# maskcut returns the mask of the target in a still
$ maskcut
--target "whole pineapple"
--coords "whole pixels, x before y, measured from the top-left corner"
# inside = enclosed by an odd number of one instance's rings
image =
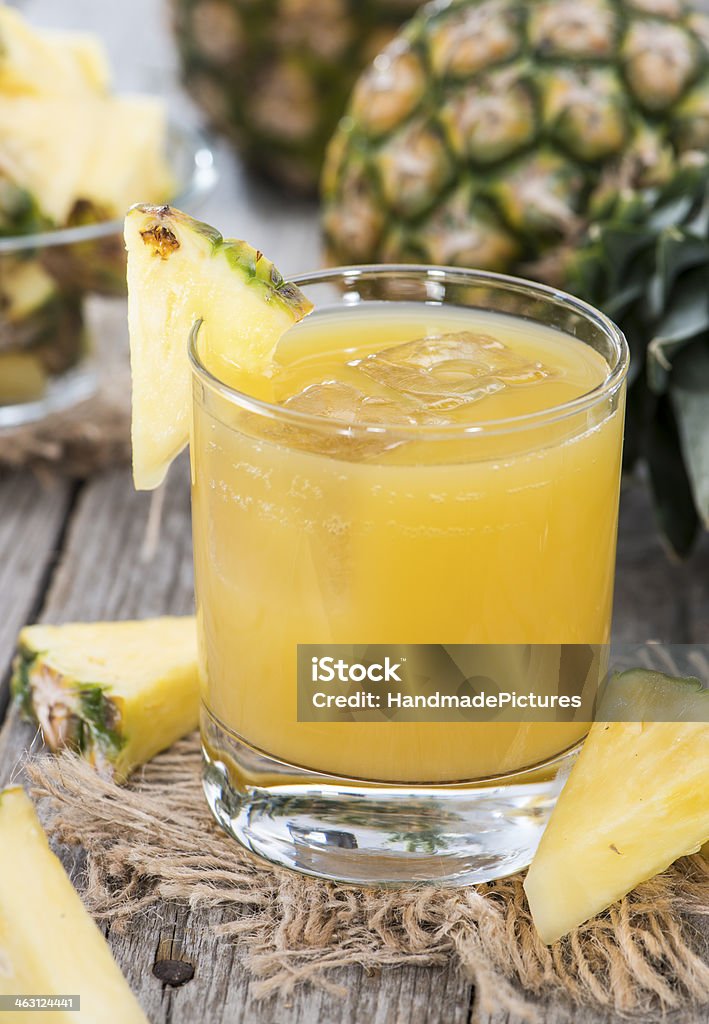
[[[315,191],[325,149],[358,73],[420,4],[420,0],[172,0],[175,30],[182,59],[184,82],[215,128],[229,136],[253,168],[297,191]]]
[[[665,316],[699,245],[706,251],[707,225],[702,221],[709,142],[709,18],[682,0],[438,0],[423,9],[362,75],[328,151],[322,182],[326,246],[330,262],[402,261],[457,265],[523,274],[582,293],[614,314],[631,336],[633,363],[629,419],[632,455],[648,458],[662,525],[673,547],[681,553],[690,549],[701,517],[709,525],[709,407],[700,433],[695,402],[691,431],[678,421],[688,403],[673,400],[644,374],[645,351],[654,334],[665,331]],[[674,239],[672,282],[666,293],[655,283],[666,260],[668,236]],[[707,322],[698,331],[680,330],[694,353],[707,349]],[[677,187],[691,191],[690,209],[676,210]],[[635,267],[632,303],[622,295],[630,267]],[[615,260],[616,273],[608,273],[609,260]]]

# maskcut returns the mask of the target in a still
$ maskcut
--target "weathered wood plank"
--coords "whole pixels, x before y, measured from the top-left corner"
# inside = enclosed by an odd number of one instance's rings
[[[110,932],[110,942],[119,961],[154,1022],[180,1024],[202,1019],[229,1024],[307,1024],[312,1021],[353,1022],[369,1018],[376,1022],[422,1021],[446,1024],[468,1020],[472,987],[452,969],[420,969],[386,970],[373,978],[354,968],[332,977],[351,991],[346,1001],[313,989],[302,989],[287,998],[255,1002],[252,982],[241,966],[234,948],[214,938],[210,926],[219,920],[219,911],[191,913],[180,906],[164,905],[122,933]],[[151,498],[133,493],[127,471],[112,472],[94,481],[82,492],[67,534],[65,546],[44,605],[43,618],[51,621],[187,612],[191,608],[192,590],[187,471],[184,459],[173,470],[165,496],[160,539],[151,558],[146,556],[145,545]],[[639,532],[636,524],[643,519],[643,497],[640,493],[625,504],[623,531],[633,536],[632,574],[621,556],[619,575],[628,574],[620,618],[623,628],[636,629],[646,621],[639,617],[635,595],[651,584],[667,600],[667,574],[676,575],[657,555],[655,536],[646,530]],[[151,972],[165,934],[177,936],[182,956],[195,965],[195,978],[176,990],[163,985]],[[13,716],[0,737],[0,784],[16,769],[34,730],[15,721]],[[561,1007],[548,1007],[545,1018],[555,1024],[607,1024],[611,1017],[585,1014]],[[518,1024],[509,1018],[488,1018],[476,1011],[474,1024]],[[655,566],[648,578],[638,581],[634,574],[651,560]]]
[[[470,1010],[471,986],[454,968],[427,969],[421,968],[386,969],[371,976],[357,968],[337,970],[329,975],[330,980],[348,991],[345,997],[308,987],[301,987],[287,997],[275,996],[265,1000],[255,1000],[253,981],[245,974],[235,947],[222,941],[216,943],[209,928],[220,921],[219,911],[191,914],[181,908],[164,908],[154,928],[159,937],[175,935],[183,957],[196,968],[195,978],[181,987],[171,989],[139,969],[144,952],[143,941],[132,933],[120,938],[121,949],[126,949],[124,963],[128,978],[141,1001],[152,1013],[163,1014],[171,1024],[192,1024],[196,1021],[208,1021],[213,1024],[361,1024],[365,1021],[382,1024],[466,1024]],[[111,941],[115,944],[118,938],[112,934]]]
[[[120,619],[165,614],[189,614],[193,608],[192,564],[189,501],[189,479],[187,463],[183,457],[173,468],[164,498],[159,537],[151,541],[149,526],[151,504],[162,497],[134,491],[128,469],[119,469],[102,475],[87,485],[78,502],[66,539],[66,546],[59,563],[43,609],[43,620],[57,622],[76,620]]]
[[[284,1001],[276,997],[262,1004],[254,999],[252,980],[240,965],[234,948],[215,938],[211,926],[219,921],[219,911],[191,913],[179,906],[164,905],[123,932],[109,931],[109,940],[116,957],[154,1024],[192,1024],[196,1020],[208,1020],[214,1024],[301,1024],[318,1021],[354,1022],[369,1018],[382,1024],[403,1020],[415,1024],[462,1024],[468,1017],[472,987],[451,969],[433,970],[412,967],[368,977],[359,968],[340,972],[336,980],[353,994],[346,1000],[305,988]],[[42,620],[55,622],[190,612],[192,605],[192,575],[187,464],[183,458],[172,470],[165,495],[159,543],[148,558],[146,546],[151,497],[134,493],[127,470],[119,470],[101,476],[84,487],[66,536],[66,543],[43,606]],[[183,954],[196,966],[195,978],[180,988],[165,987],[152,973],[157,952],[167,928],[180,932]],[[0,785],[17,775],[26,747],[35,733],[11,714],[0,737]]]
[[[6,473],[0,479],[0,722],[7,702],[7,668],[14,648],[18,630],[36,611],[43,592],[45,580],[55,557],[71,501],[72,486],[58,481],[43,484],[27,473]]]
[[[543,1024],[619,1024],[623,1021],[633,1020],[643,1024],[655,1024],[655,1020],[660,1024],[707,1024],[707,1007],[686,1008],[668,1013],[661,1017],[646,1018],[632,1017],[621,1017],[610,1012],[606,1013],[583,1007],[556,1004],[548,1007],[540,1005],[540,1013]],[[501,1012],[487,1013],[474,1005],[469,1020],[469,1024],[523,1024],[519,1016]]]

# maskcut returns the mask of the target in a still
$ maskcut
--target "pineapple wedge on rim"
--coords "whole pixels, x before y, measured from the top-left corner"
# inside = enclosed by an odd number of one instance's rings
[[[551,944],[614,903],[640,883],[667,869],[679,857],[698,852],[709,836],[709,691],[696,679],[681,679],[638,668],[615,676],[610,685],[602,720],[594,723],[551,816],[524,884],[534,923],[544,943]],[[644,709],[645,721],[637,721],[640,709]]]
[[[128,256],[128,312],[131,352],[133,473],[136,489],[153,489],[162,482],[173,459],[188,443],[191,400],[191,376],[188,353],[189,335],[194,325],[199,322],[198,355],[210,373],[226,384],[241,387],[246,377],[256,381],[268,377],[273,353],[282,334],[310,311],[312,305],[296,287],[286,282],[270,260],[244,241],[223,238],[217,230],[169,206],[136,205],[128,212],[125,223],[125,239]]]
[[[102,934],[83,906],[59,860],[50,848],[31,801],[20,787],[0,790],[0,996],[75,995],[80,996],[80,1009],[31,1010],[3,1013],[3,1020],[35,1024],[51,1019],[56,1024],[148,1024],[148,1020],[114,960]]]
[[[13,693],[24,714],[40,725],[46,745],[53,751],[68,746],[77,750],[101,771],[122,781],[136,768],[198,726],[199,682],[197,659],[197,631],[194,617],[166,617],[137,621],[28,626],[20,632],[12,680]]]

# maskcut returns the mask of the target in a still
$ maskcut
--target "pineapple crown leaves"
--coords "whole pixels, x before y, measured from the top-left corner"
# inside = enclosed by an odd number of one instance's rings
[[[682,556],[690,551],[701,521],[709,528],[709,164],[697,161],[683,168],[669,185],[626,195],[621,191],[590,230],[570,268],[571,288],[606,311],[626,332],[631,352],[630,420],[640,419],[638,438],[631,438],[631,457],[642,455],[647,461],[661,524],[673,549]]]

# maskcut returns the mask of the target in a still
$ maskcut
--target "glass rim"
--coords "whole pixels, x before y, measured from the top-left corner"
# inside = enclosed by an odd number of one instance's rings
[[[511,417],[465,423],[435,424],[411,424],[353,423],[305,412],[252,396],[223,382],[206,367],[198,353],[197,339],[202,320],[197,320],[189,331],[188,352],[194,374],[229,402],[254,413],[287,422],[297,426],[353,436],[383,434],[412,439],[442,440],[463,436],[493,436],[511,433],[559,421],[591,408],[604,399],[615,394],[626,379],[630,358],[629,346],[622,331],[608,316],[587,302],[557,288],[518,277],[489,271],[440,265],[412,264],[360,264],[313,271],[290,278],[288,282],[300,288],[341,280],[351,284],[359,278],[415,277],[420,280],[439,281],[486,285],[542,299],[557,305],[570,307],[600,330],[613,344],[617,359],[604,379],[592,389],[577,397],[544,409]],[[443,301],[414,299],[427,305],[446,305]]]
[[[169,205],[179,206],[193,204],[205,197],[215,186],[218,174],[215,164],[215,157],[206,135],[198,128],[168,119],[168,159],[171,163],[175,141],[189,149],[189,170],[184,182],[179,183],[178,192],[168,200]],[[99,239],[109,235],[122,234],[124,229],[123,217],[78,226],[54,228],[31,234],[0,237],[0,255],[73,244]]]

